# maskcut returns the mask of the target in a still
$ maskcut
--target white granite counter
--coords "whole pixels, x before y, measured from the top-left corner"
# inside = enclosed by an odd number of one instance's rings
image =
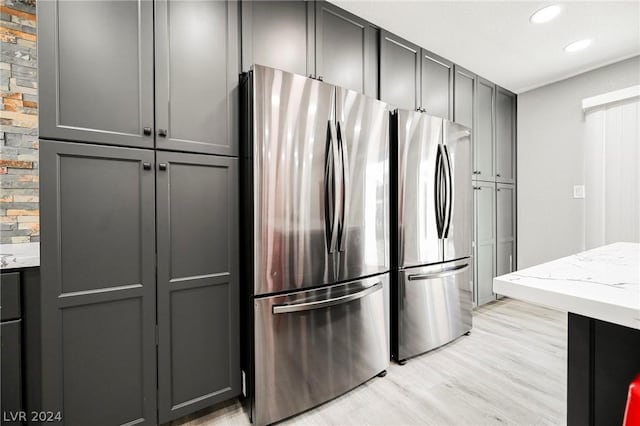
[[[40,265],[40,243],[23,243],[21,244],[0,244],[0,269],[5,270],[30,267],[36,267]]]
[[[640,244],[632,243],[615,243],[494,278],[493,287],[495,293],[521,300],[633,328],[640,329]]]

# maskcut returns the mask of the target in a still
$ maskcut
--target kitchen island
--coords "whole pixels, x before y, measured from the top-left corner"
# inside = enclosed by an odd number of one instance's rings
[[[494,278],[493,291],[498,294],[568,312],[568,354],[567,419],[568,425],[622,425],[628,385],[640,370],[640,243],[615,243]]]

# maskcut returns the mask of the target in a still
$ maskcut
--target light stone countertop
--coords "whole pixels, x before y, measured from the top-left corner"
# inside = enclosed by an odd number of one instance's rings
[[[31,267],[38,267],[40,264],[40,243],[34,243],[8,244],[0,244],[0,270],[6,270]]]
[[[594,249],[494,278],[493,287],[495,293],[521,300],[629,327],[640,330],[640,243],[615,243]]]

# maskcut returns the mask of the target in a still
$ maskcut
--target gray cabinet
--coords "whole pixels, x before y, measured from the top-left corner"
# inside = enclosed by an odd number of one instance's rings
[[[142,0],[76,2],[54,0],[38,3],[38,47],[40,66],[40,137],[44,138],[144,148],[154,148],[225,155],[237,155],[237,130],[239,54],[238,3],[234,1],[211,2],[160,0],[154,2]]]
[[[493,277],[512,272],[515,268],[516,262],[516,211],[515,188],[513,184],[508,184],[478,181],[474,181],[474,224],[475,272],[474,276],[475,302],[478,306],[496,299],[493,289]]]
[[[22,340],[21,336],[22,330],[20,286],[20,272],[1,273],[0,282],[0,313],[1,317],[0,328],[0,371],[2,376],[0,393],[1,399],[0,406],[2,410],[0,424],[9,426],[22,424],[17,417],[24,408],[22,396],[23,387],[22,360]]]
[[[470,128],[474,128],[474,104],[476,77],[473,73],[455,64],[454,69],[454,106],[453,121]]]
[[[330,83],[376,97],[378,93],[378,29],[366,21],[334,5],[324,1],[243,1],[242,6],[242,69],[247,72],[254,63],[302,75],[317,77]]]
[[[2,273],[0,283],[0,320],[3,321],[18,319],[21,317],[20,277],[20,272],[9,272],[7,273]]]
[[[224,155],[238,155],[237,132],[239,55],[238,6],[237,1],[200,1],[156,0],[155,5],[155,57],[156,147],[162,149]]]
[[[474,206],[475,214],[474,226],[475,232],[474,252],[475,263],[474,278],[475,286],[474,297],[476,305],[480,305],[496,299],[492,289],[492,280],[495,275],[496,255],[496,215],[495,182],[474,182]]]
[[[512,272],[516,264],[516,251],[515,240],[516,230],[516,205],[515,190],[514,185],[498,183],[496,185],[496,239],[497,243],[496,268],[496,276],[502,275]]]
[[[237,159],[233,158],[177,153],[157,152],[157,189],[158,323],[159,331],[158,368],[159,392],[159,421],[163,423],[238,395],[240,390],[238,246],[238,180]]]
[[[21,320],[17,319],[0,323],[0,371],[2,372],[1,389],[1,400],[2,416],[1,424],[6,426],[13,425],[23,425],[16,417],[23,410],[22,391],[21,332]]]
[[[497,87],[496,94],[496,144],[496,181],[500,182],[511,183],[515,182],[515,152],[516,130],[516,95],[502,88]]]
[[[263,65],[302,75],[309,75],[314,73],[314,33],[314,3],[301,0],[281,1],[250,1],[242,1],[242,71],[248,71],[253,64]]]
[[[421,100],[420,105],[428,114],[448,119],[452,119],[453,113],[453,63],[424,49],[421,49]]]
[[[156,425],[156,347],[155,224],[154,151],[42,140],[40,146],[41,200],[42,354],[42,410],[63,411],[64,423],[71,425],[139,423]]]
[[[317,1],[315,13],[315,75],[329,83],[366,94],[372,97],[377,97],[378,87],[378,29],[364,20],[325,1]]]
[[[43,140],[41,144],[42,280],[42,348],[43,355],[42,409],[57,411],[64,407],[64,420],[69,424],[120,424],[133,422],[156,424],[156,400],[158,404],[159,421],[163,423],[240,394],[239,340],[238,223],[238,174],[236,158],[93,145]]]
[[[474,168],[473,173],[474,179],[492,181],[495,179],[495,132],[494,128],[495,120],[495,85],[487,80],[477,77],[475,100],[474,144],[473,148],[474,156]]]
[[[417,46],[384,30],[380,30],[380,99],[398,108],[414,110],[420,107],[421,49]]]
[[[154,144],[152,129],[154,125],[153,84],[154,75],[153,52],[153,3],[149,1],[85,1],[81,2],[53,0],[37,2],[38,26],[39,93],[40,97],[39,135],[44,138],[74,140],[78,141],[152,148]]]
[[[387,31],[381,30],[380,35],[380,99],[396,107],[409,110],[422,109],[429,114],[447,119],[451,119],[453,115],[453,63],[425,49],[419,47]]]

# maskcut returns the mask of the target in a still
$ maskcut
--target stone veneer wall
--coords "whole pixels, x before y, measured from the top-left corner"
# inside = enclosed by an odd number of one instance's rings
[[[0,243],[22,243],[39,241],[39,199],[38,188],[39,184],[38,161],[38,99],[37,76],[36,27],[36,9],[35,0],[0,0],[0,39],[1,43],[0,84],[2,91],[2,104],[0,104],[0,144]]]

